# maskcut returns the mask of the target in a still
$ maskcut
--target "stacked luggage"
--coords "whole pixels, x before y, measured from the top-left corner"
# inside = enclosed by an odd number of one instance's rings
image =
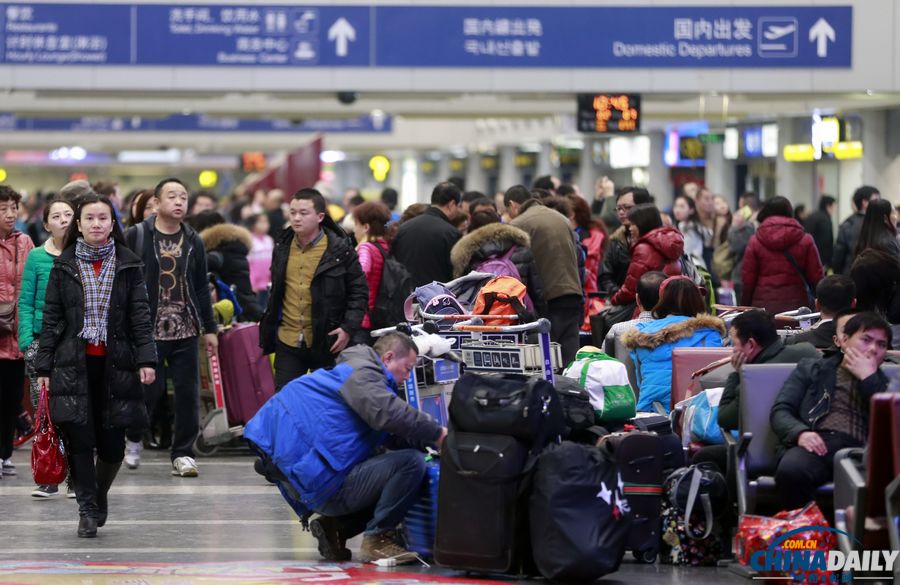
[[[550,579],[583,581],[595,579],[618,569],[631,519],[617,468],[608,454],[588,445],[559,441],[566,427],[560,399],[552,384],[542,378],[513,374],[466,374],[457,382],[450,405],[450,432],[444,443],[441,456],[435,560],[443,566],[474,572],[532,575],[537,572]]]

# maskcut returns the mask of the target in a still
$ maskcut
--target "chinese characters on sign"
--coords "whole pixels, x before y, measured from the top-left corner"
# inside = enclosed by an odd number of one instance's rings
[[[80,4],[0,3],[0,63],[19,65],[87,65],[188,66],[423,68],[674,68],[852,68],[853,6],[619,6],[502,6],[455,6],[336,4],[304,5],[151,3],[129,4],[86,3]]]
[[[502,57],[528,57],[535,58],[540,56],[541,43],[538,39],[543,36],[543,26],[542,21],[534,18],[523,19],[519,18],[501,18],[493,19],[463,18],[463,32],[465,39],[465,53],[473,55],[486,55]]]

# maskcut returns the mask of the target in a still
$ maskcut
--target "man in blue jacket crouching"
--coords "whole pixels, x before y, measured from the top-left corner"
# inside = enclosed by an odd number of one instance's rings
[[[333,561],[349,560],[352,556],[344,544],[365,525],[359,560],[367,562],[388,558],[406,560],[410,555],[398,542],[396,528],[417,498],[426,473],[424,457],[420,450],[409,448],[383,452],[382,447],[405,439],[408,447],[440,446],[448,431],[428,415],[410,406],[398,396],[398,382],[405,380],[415,366],[418,350],[411,338],[401,333],[391,333],[377,340],[373,348],[359,344],[342,351],[333,370],[320,369],[291,381],[269,400],[245,428],[245,436],[265,453],[297,490],[302,507],[320,514],[309,526],[319,543],[319,551],[325,559]]]

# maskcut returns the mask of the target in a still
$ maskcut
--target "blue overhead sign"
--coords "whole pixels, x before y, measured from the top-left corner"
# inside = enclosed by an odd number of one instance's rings
[[[376,58],[379,66],[434,67],[692,67],[851,67],[852,7],[647,7],[621,8],[599,7],[408,7],[386,6],[377,8]]]
[[[312,5],[54,4],[0,3],[0,62],[8,64],[214,66],[297,67],[391,67],[440,68],[444,67],[537,68],[847,68],[852,66],[852,6],[685,6],[605,7]]]
[[[131,47],[132,7],[124,5],[80,4],[0,4],[0,43],[2,56],[0,62],[8,64],[39,65],[117,65],[134,63]]]
[[[364,6],[210,6],[180,5],[142,5],[137,8],[137,64],[172,65],[290,66],[295,67],[322,66],[369,66],[370,7]]]
[[[285,119],[249,119],[200,115],[173,115],[163,118],[96,116],[72,118],[35,118],[23,117],[10,113],[0,113],[0,132],[7,131],[25,132],[32,131],[87,132],[247,132],[270,133],[391,133],[394,119],[391,115],[375,116],[365,115],[354,118],[338,119],[317,119],[296,121]]]

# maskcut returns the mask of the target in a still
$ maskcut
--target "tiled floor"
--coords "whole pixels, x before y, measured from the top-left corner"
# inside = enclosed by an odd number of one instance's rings
[[[33,499],[27,449],[13,454],[20,475],[0,481],[0,585],[185,585],[321,583],[409,584],[414,583],[482,583],[487,582],[445,570],[418,568],[383,569],[351,563],[335,566],[319,561],[314,540],[302,528],[277,491],[254,472],[250,455],[243,450],[198,460],[201,476],[194,479],[172,477],[167,454],[145,450],[144,461],[138,471],[123,469],[110,494],[110,520],[95,540],[76,538],[77,508],[75,501],[60,497],[50,500]],[[749,583],[722,569],[693,569],[634,564],[628,556],[620,571],[607,577],[602,583],[642,584],[687,583],[691,585]],[[358,547],[358,540],[350,542],[350,548]]]

